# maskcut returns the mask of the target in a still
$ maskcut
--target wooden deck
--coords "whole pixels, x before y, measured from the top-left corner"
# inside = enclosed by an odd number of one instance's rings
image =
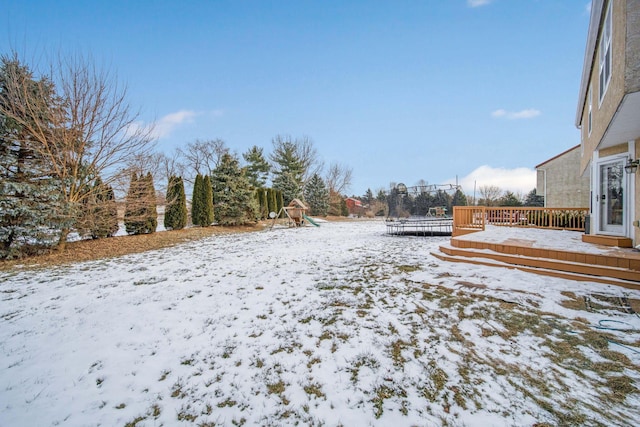
[[[433,255],[443,260],[507,268],[516,268],[534,273],[575,280],[604,283],[640,290],[640,252],[633,249],[600,245],[583,242],[581,237],[584,233],[565,231],[558,231],[554,233],[571,233],[562,235],[557,239],[549,238],[550,229],[540,233],[537,239],[534,232],[513,227],[507,234],[502,230],[494,229],[493,234],[491,228],[479,233],[466,234],[451,238],[449,244],[442,245]],[[571,236],[571,242],[562,242],[562,237]]]

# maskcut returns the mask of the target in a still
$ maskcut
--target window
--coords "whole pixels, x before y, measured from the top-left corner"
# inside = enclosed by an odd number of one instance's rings
[[[588,133],[589,137],[591,135],[592,127],[592,88],[590,84],[588,94]]]
[[[612,2],[609,0],[607,7],[599,47],[599,102],[601,103],[608,87],[611,78],[612,58],[612,12]]]

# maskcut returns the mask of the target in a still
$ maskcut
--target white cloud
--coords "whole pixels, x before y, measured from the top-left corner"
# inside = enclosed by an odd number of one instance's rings
[[[511,169],[501,168],[494,168],[488,165],[484,165],[477,168],[466,176],[458,179],[458,184],[462,186],[463,190],[466,194],[472,195],[474,190],[474,185],[477,190],[484,186],[495,186],[500,188],[504,191],[510,191],[524,195],[531,191],[536,185],[536,171],[529,168],[523,167]],[[455,183],[456,179],[449,179],[446,183]],[[475,196],[479,197],[479,191],[477,191]]]
[[[470,7],[478,7],[486,5],[492,2],[494,0],[467,0],[467,5]]]
[[[172,113],[166,115],[154,123],[153,134],[159,139],[169,136],[176,128],[186,123],[193,123],[194,119],[198,114],[196,112],[188,110],[183,110]]]
[[[177,128],[188,123],[193,123],[195,117],[201,114],[197,112],[188,110],[181,110],[164,116],[158,120],[152,123],[136,122],[131,124],[126,131],[127,134],[132,135],[139,132],[141,133],[145,133],[149,132],[153,139],[161,139],[169,136]],[[215,116],[223,115],[221,110],[216,110],[211,113]]]
[[[516,112],[511,112],[503,109],[499,109],[492,112],[491,116],[495,118],[506,118],[510,120],[523,119],[528,119],[536,117],[542,114],[538,109],[527,109]]]

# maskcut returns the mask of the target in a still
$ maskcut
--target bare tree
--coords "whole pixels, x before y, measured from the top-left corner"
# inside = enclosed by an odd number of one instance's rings
[[[190,143],[183,149],[177,149],[186,169],[190,172],[190,176],[184,177],[185,181],[193,183],[198,174],[211,176],[212,173],[219,164],[223,155],[229,153],[229,149],[226,147],[226,143],[220,139],[201,141],[200,139]]]
[[[340,194],[345,194],[349,189],[352,183],[352,176],[353,172],[351,168],[343,164],[335,163],[331,163],[328,169],[325,180],[328,188],[331,193]]]
[[[499,199],[502,194],[502,190],[499,187],[491,185],[491,186],[485,185],[481,187],[480,186],[479,191],[481,196],[480,204],[487,206],[495,206],[498,202]]]
[[[315,174],[319,174],[323,167],[324,166],[315,147],[312,139],[306,135],[296,139],[297,151],[303,167],[304,172],[303,181],[305,183]]]
[[[7,93],[12,101],[1,107],[0,114],[17,122],[27,133],[34,150],[45,160],[53,175],[61,182],[61,198],[68,208],[67,221],[61,228],[59,248],[64,249],[67,236],[79,214],[78,210],[84,200],[91,196],[94,180],[100,176],[105,184],[110,184],[117,177],[118,173],[131,157],[148,152],[152,147],[151,129],[137,125],[139,113],[132,110],[126,100],[126,88],[120,86],[108,72],[97,68],[94,63],[81,56],[71,57],[60,57],[51,64],[51,80],[55,83],[58,100],[56,108],[49,109],[45,117],[37,111],[44,101],[35,98],[20,81],[18,77],[8,80]]]

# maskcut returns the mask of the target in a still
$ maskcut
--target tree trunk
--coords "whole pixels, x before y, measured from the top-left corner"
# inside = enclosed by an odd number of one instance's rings
[[[69,228],[62,228],[60,232],[60,235],[58,243],[56,250],[62,252],[66,249],[67,238],[69,234],[70,230]]]

